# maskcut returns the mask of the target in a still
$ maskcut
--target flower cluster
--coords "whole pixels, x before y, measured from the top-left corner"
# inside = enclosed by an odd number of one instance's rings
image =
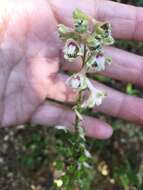
[[[100,90],[96,89],[88,78],[84,75],[80,73],[76,73],[78,74],[73,74],[67,81],[68,86],[69,86],[74,90],[82,91],[84,90],[88,90],[89,92],[89,97],[82,102],[81,103],[81,108],[93,108],[96,104],[97,106],[101,105],[103,98],[104,100],[105,94]]]
[[[71,62],[75,62],[77,58],[80,58],[83,67],[82,68],[81,72],[74,74],[68,79],[67,84],[72,88],[75,90],[81,91],[89,89],[88,90],[90,91],[88,99],[85,100],[85,102],[82,102],[81,107],[84,108],[91,108],[95,106],[95,105],[99,106],[102,102],[105,96],[103,92],[95,88],[89,80],[86,75],[87,72],[99,72],[105,70],[105,68],[106,64],[110,64],[111,63],[111,59],[104,56],[104,51],[103,47],[108,45],[112,45],[114,42],[114,40],[111,34],[111,25],[108,23],[103,22],[99,22],[94,19],[89,17],[79,9],[77,9],[73,12],[73,16],[74,28],[70,28],[61,24],[58,27],[58,31],[60,35],[61,39],[65,41],[65,46],[63,51],[64,55],[64,58]],[[91,23],[92,27],[89,27],[89,23]]]

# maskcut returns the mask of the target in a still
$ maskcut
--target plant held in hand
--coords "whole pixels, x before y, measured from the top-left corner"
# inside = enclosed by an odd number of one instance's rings
[[[84,170],[90,168],[89,161],[91,158],[90,154],[86,148],[85,131],[82,125],[82,121],[83,119],[82,114],[87,108],[91,108],[101,105],[104,98],[106,97],[104,92],[94,87],[87,76],[87,72],[97,72],[105,70],[106,64],[110,64],[112,60],[108,57],[105,57],[103,47],[109,45],[113,45],[114,41],[111,34],[111,24],[104,22],[99,22],[92,18],[88,16],[80,10],[76,9],[73,13],[73,17],[74,27],[70,28],[62,24],[58,25],[58,31],[61,39],[65,42],[65,46],[63,50],[64,58],[70,62],[75,62],[77,59],[81,61],[82,66],[80,71],[77,73],[73,73],[66,82],[68,86],[72,88],[78,94],[75,106],[72,108],[75,112],[75,120],[74,124],[75,130],[75,134],[69,135],[67,131],[67,137],[69,141],[68,143],[71,154],[69,160],[64,168],[66,173],[63,174],[61,178],[63,182],[58,184],[64,185],[64,181],[66,185],[67,183],[63,180],[67,180],[66,175],[71,175],[73,180],[74,178],[78,186],[80,187],[84,184],[81,184],[82,179],[78,176],[83,176]],[[56,128],[63,129],[63,127],[58,127]],[[70,162],[73,164],[71,168]],[[58,183],[57,179],[56,181],[57,185]]]

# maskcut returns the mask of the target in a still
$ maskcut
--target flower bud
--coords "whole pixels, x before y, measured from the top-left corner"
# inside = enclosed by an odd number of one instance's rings
[[[75,19],[74,22],[75,30],[78,32],[82,33],[87,32],[88,27],[88,23],[87,20],[77,19]]]
[[[62,24],[59,24],[58,27],[58,32],[60,35],[60,37],[64,37],[63,36],[70,31],[68,27]]]
[[[73,14],[74,23],[75,31],[80,33],[84,33],[87,32],[88,28],[88,16],[81,11],[82,10],[76,9]]]

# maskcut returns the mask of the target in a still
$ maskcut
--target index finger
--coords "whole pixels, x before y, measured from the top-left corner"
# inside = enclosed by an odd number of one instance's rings
[[[75,8],[79,8],[84,11],[88,14],[94,17],[98,20],[103,21],[108,21],[112,24],[113,28],[113,36],[116,38],[122,39],[143,40],[143,8],[127,5],[106,0],[71,0],[67,1],[63,0],[51,0],[50,2],[56,17],[59,22],[67,25],[71,25],[72,23],[72,13]]]

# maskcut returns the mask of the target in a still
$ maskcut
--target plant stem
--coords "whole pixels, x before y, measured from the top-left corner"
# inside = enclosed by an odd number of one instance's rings
[[[81,89],[78,95],[78,97],[76,103],[76,108],[79,113],[82,112],[80,110],[81,106],[80,108],[82,101],[82,92],[83,92]],[[75,131],[78,132],[79,130],[79,128],[81,120],[76,113],[75,124]],[[81,71],[81,73],[83,68],[84,68],[86,60],[86,52],[87,54],[86,49],[86,44],[84,44],[84,54],[82,60],[82,66]]]
[[[79,113],[80,113],[80,107],[82,99],[82,91],[80,91],[78,95],[78,97],[76,103],[76,108]],[[78,131],[79,127],[81,121],[77,114],[76,113],[75,124],[75,130]]]

